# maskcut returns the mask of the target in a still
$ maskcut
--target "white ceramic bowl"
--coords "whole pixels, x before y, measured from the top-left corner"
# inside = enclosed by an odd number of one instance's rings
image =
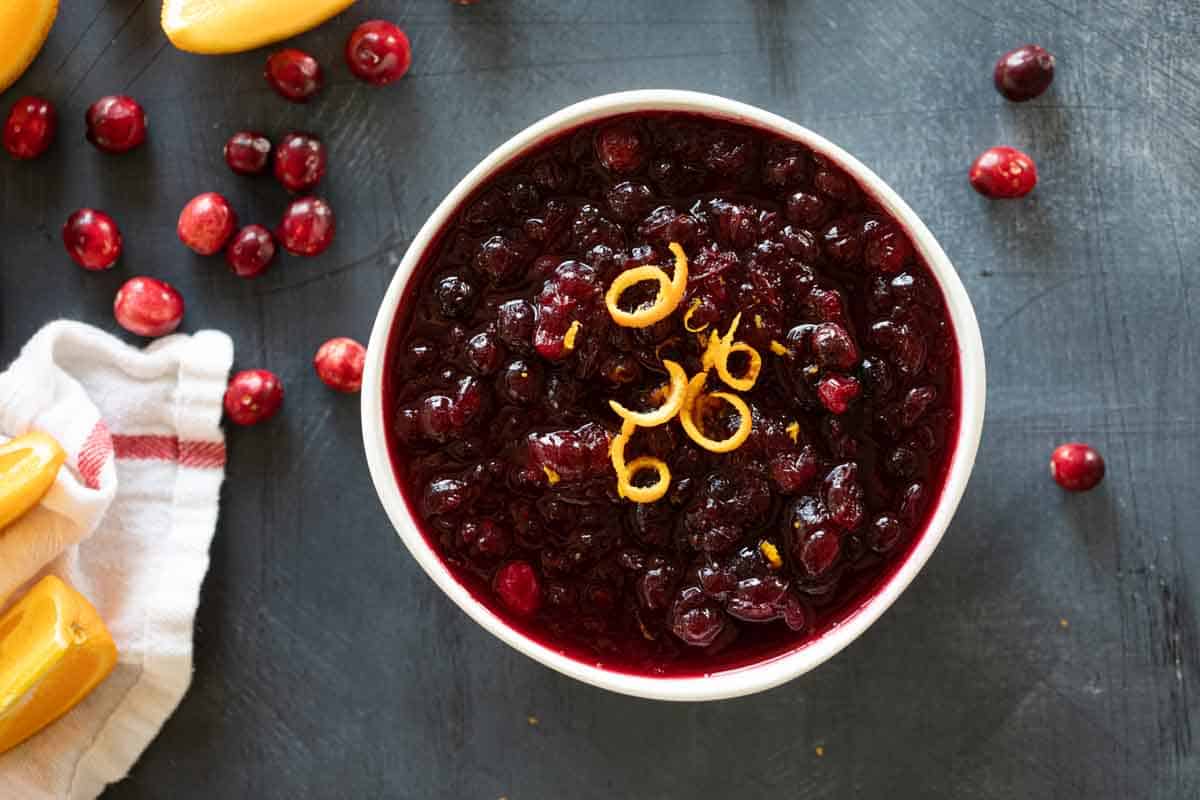
[[[975,460],[984,414],[985,392],[984,354],[973,307],[955,270],[935,238],[908,205],[874,173],[847,152],[804,127],[764,110],[717,96],[684,91],[648,90],[611,94],[582,101],[542,119],[499,146],[454,187],[417,234],[395,274],[380,307],[369,342],[362,393],[362,427],[370,474],[389,518],[413,556],[437,585],[477,623],[522,653],[562,673],[589,684],[633,696],[674,701],[712,700],[744,695],[770,688],[807,672],[837,653],[869,627],[897,598],[924,565],[940,541],[960,501]],[[942,288],[957,338],[961,384],[961,421],[946,482],[920,541],[886,583],[859,608],[818,637],[785,654],[733,670],[697,677],[659,678],[609,671],[566,656],[516,631],[477,600],[453,576],[421,534],[399,490],[388,451],[383,393],[386,346],[406,285],[430,243],[464,201],[495,172],[532,147],[559,132],[614,115],[647,111],[678,111],[699,113],[746,123],[796,140],[831,159],[857,179],[906,229]]]

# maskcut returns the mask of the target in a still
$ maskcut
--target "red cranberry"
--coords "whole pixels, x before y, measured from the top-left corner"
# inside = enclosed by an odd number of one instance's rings
[[[895,517],[889,514],[882,514],[875,517],[872,523],[868,538],[869,546],[878,553],[885,553],[893,549],[903,536],[904,530],[901,522]]]
[[[861,387],[857,379],[843,375],[833,374],[822,379],[818,385],[818,396],[823,406],[833,414],[843,414],[848,410],[850,403],[861,394]]]
[[[401,78],[409,69],[412,59],[410,42],[403,30],[393,23],[382,20],[372,20],[360,24],[351,34],[345,46],[345,58],[352,73],[362,80],[375,85],[387,85]]]
[[[994,81],[996,89],[1007,99],[1014,102],[1023,102],[1037,97],[1044,93],[1053,81],[1055,66],[1055,57],[1039,45],[1025,45],[1009,52],[1000,57],[994,68]]]
[[[303,51],[293,48],[287,48],[272,54],[266,62],[265,77],[278,94],[292,102],[306,102],[323,86],[323,70],[315,58]]]
[[[270,371],[261,369],[240,371],[231,378],[223,402],[225,411],[230,420],[236,424],[246,426],[256,424],[272,417],[279,411],[284,399],[284,390],[278,377]]]
[[[698,586],[685,587],[671,609],[670,620],[672,632],[686,644],[697,647],[705,647],[713,643],[725,627],[727,618],[704,593]]]
[[[182,210],[177,223],[177,233],[179,238],[188,248],[201,255],[212,255],[220,251],[230,239],[237,226],[237,219],[236,215],[224,197],[214,192],[207,192],[194,197]]]
[[[786,208],[786,215],[789,222],[809,228],[816,227],[825,221],[829,215],[828,202],[817,195],[806,192],[796,192],[787,199]]]
[[[514,561],[502,565],[497,571],[493,580],[493,588],[504,604],[513,612],[526,616],[535,613],[541,605],[542,593],[539,579],[531,564],[525,561]]]
[[[808,578],[818,578],[827,573],[836,562],[840,553],[840,536],[835,530],[827,528],[818,528],[800,539],[794,555],[796,562],[801,565]]]
[[[146,138],[147,122],[143,108],[131,97],[121,95],[102,97],[90,106],[86,113],[87,139],[98,148],[109,153],[124,153],[142,144]]]
[[[304,133],[288,133],[276,149],[274,167],[275,176],[286,189],[293,192],[307,191],[315,186],[325,174],[327,161],[326,151],[323,144],[317,137]]]
[[[115,222],[108,214],[94,209],[84,208],[73,213],[64,225],[62,234],[65,246],[72,259],[80,266],[90,271],[106,270],[112,267],[120,257],[123,247],[123,239]]]
[[[642,165],[646,156],[645,148],[641,135],[633,122],[624,121],[611,124],[598,132],[595,142],[595,148],[597,156],[604,167],[615,173],[626,174],[637,171]]]
[[[345,337],[338,337],[326,341],[317,351],[314,358],[314,367],[318,376],[325,385],[335,390],[347,393],[360,392],[366,353],[364,346],[355,340]]]
[[[117,322],[125,329],[143,337],[159,337],[172,332],[178,328],[184,314],[184,301],[179,292],[166,282],[147,277],[135,277],[126,282],[117,292],[114,302],[114,315]]]
[[[825,478],[825,501],[831,520],[845,530],[854,530],[861,523],[864,512],[864,491],[858,481],[858,466],[854,461],[835,466]]]
[[[1037,183],[1037,171],[1033,160],[1021,151],[1007,146],[997,146],[988,149],[978,157],[972,165],[969,172],[969,180],[974,189],[984,196],[998,198],[1018,198],[1027,195]]]
[[[868,267],[879,272],[890,273],[900,272],[913,255],[912,245],[904,234],[889,225],[874,233],[867,242],[864,254],[864,259]]]
[[[271,152],[271,142],[263,134],[252,132],[237,132],[229,139],[224,148],[224,158],[231,169],[236,173],[243,175],[260,175],[266,168]]]
[[[331,244],[335,236],[336,223],[333,211],[324,200],[314,197],[305,197],[293,201],[285,210],[279,231],[278,237],[287,251],[295,255],[314,256],[324,252]]]
[[[522,405],[531,405],[541,397],[543,386],[543,371],[540,363],[518,359],[506,365],[500,375],[499,384],[501,395],[511,402]]]
[[[271,263],[276,253],[276,247],[274,239],[270,232],[263,226],[252,224],[241,229],[230,241],[226,250],[226,259],[233,272],[240,277],[253,278],[265,272]]]
[[[1081,443],[1068,443],[1060,446],[1054,450],[1050,462],[1051,475],[1061,487],[1070,491],[1086,491],[1095,487],[1105,475],[1105,462],[1098,452],[1089,445]]]
[[[14,158],[26,160],[37,158],[47,150],[55,135],[57,127],[57,115],[53,105],[49,101],[39,97],[30,96],[21,98],[13,105],[5,125],[3,137],[4,147]]]

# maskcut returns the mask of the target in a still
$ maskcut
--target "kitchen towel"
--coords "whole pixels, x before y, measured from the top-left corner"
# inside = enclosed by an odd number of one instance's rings
[[[126,774],[179,703],[191,680],[194,617],[217,519],[220,486],[224,476],[225,450],[221,427],[222,400],[234,351],[228,335],[214,331],[164,337],[139,350],[92,326],[62,320],[48,324],[28,342],[15,362],[0,377],[0,436],[12,437],[37,429],[56,437],[68,454],[67,462],[41,504],[0,533],[0,612],[42,576],[53,572],[89,599],[107,624],[120,651],[114,672],[74,710],[0,758],[0,798],[89,800]]]

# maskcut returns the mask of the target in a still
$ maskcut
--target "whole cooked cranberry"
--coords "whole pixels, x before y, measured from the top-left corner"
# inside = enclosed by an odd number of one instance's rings
[[[835,221],[825,228],[822,234],[825,255],[834,263],[843,266],[849,266],[859,261],[863,250],[863,240],[859,227],[852,218],[843,218]]]
[[[1068,443],[1060,446],[1053,451],[1050,463],[1051,475],[1061,487],[1070,491],[1086,491],[1095,487],[1105,475],[1105,462],[1098,452],[1089,445],[1081,443]]]
[[[434,296],[438,303],[438,307],[442,316],[448,319],[462,319],[470,316],[474,311],[479,296],[479,292],[473,280],[465,273],[452,273],[442,277],[434,284]]]
[[[114,300],[114,315],[119,325],[130,332],[146,337],[160,337],[177,329],[184,315],[184,301],[179,292],[166,282],[147,277],[135,277],[126,282],[118,291]]]
[[[815,326],[811,335],[811,346],[818,363],[823,369],[847,371],[858,362],[858,350],[853,340],[843,326],[834,322],[824,322]]]
[[[630,174],[640,169],[646,158],[646,147],[641,133],[633,121],[620,121],[606,126],[597,133],[595,141],[595,149],[598,159],[606,169],[619,174]]]
[[[509,550],[511,543],[509,534],[494,520],[493,519],[470,520],[460,525],[458,533],[460,542],[474,555],[488,559],[496,559],[505,555]]]
[[[513,612],[525,616],[532,615],[541,607],[542,595],[540,581],[532,565],[526,561],[512,561],[501,566],[494,576],[492,584],[494,590],[504,604]]]
[[[682,591],[671,609],[670,620],[672,632],[686,644],[697,647],[705,647],[713,643],[725,627],[727,618],[723,613],[704,593],[699,587],[691,586]]]
[[[315,136],[305,133],[290,133],[285,136],[276,149],[274,165],[274,174],[281,184],[291,192],[307,191],[315,186],[325,174],[327,162],[326,150],[322,142]]]
[[[540,363],[517,359],[506,365],[500,375],[499,384],[501,395],[511,402],[523,405],[531,405],[541,397],[543,385],[543,371]]]
[[[179,238],[188,248],[201,255],[212,255],[220,251],[230,239],[237,227],[237,217],[225,198],[213,191],[195,196],[181,211],[177,225],[177,233]]]
[[[1037,182],[1037,171],[1033,160],[1021,151],[1008,146],[996,146],[984,151],[973,163],[969,172],[969,180],[973,188],[984,196],[996,198],[1018,198],[1023,197],[1033,190]]]
[[[106,270],[112,267],[120,257],[123,247],[123,239],[115,221],[108,214],[94,209],[84,208],[76,211],[68,219],[63,228],[63,240],[69,255],[80,266],[90,271]]]
[[[600,303],[602,292],[596,270],[588,264],[576,261],[565,261],[559,265],[553,274],[544,283],[538,298],[538,311],[534,337],[534,346],[540,356],[554,362],[564,359],[575,350],[567,346],[567,335],[576,322],[586,323]]]
[[[625,181],[608,188],[605,198],[614,218],[621,222],[632,222],[644,216],[650,208],[653,201],[653,194],[650,188],[641,182]]]
[[[818,468],[818,459],[815,449],[809,445],[800,449],[781,452],[772,456],[770,463],[772,477],[781,493],[789,495],[797,494],[805,489],[816,476]]]
[[[789,222],[808,228],[813,228],[825,222],[829,215],[828,201],[815,194],[801,191],[793,194],[788,197],[786,205],[786,215]]]
[[[1040,46],[1031,44],[1017,48],[1001,56],[994,67],[994,83],[997,90],[1010,101],[1023,102],[1040,96],[1051,84],[1054,78],[1055,62],[1054,56]]]
[[[470,370],[479,375],[487,376],[495,373],[500,367],[504,357],[504,351],[498,340],[496,335],[487,331],[483,331],[470,338],[464,348],[464,356]]]
[[[820,170],[814,175],[813,184],[820,194],[843,204],[850,204],[857,196],[857,187],[852,178],[839,170],[826,168]]]
[[[485,276],[498,283],[504,283],[522,276],[536,252],[531,250],[527,242],[518,242],[501,235],[494,235],[482,242],[476,252],[474,260],[475,267]]]
[[[366,352],[364,346],[355,340],[345,337],[337,337],[324,342],[315,354],[313,364],[318,377],[327,386],[343,393],[355,393],[361,389]]]
[[[229,167],[236,173],[243,175],[259,175],[266,169],[272,149],[271,142],[263,134],[243,131],[233,134],[224,146],[224,157]]]
[[[877,552],[882,553],[888,552],[896,546],[903,536],[904,530],[902,523],[895,517],[889,514],[881,514],[876,516],[872,522],[868,542],[870,547]]]
[[[279,95],[292,102],[306,102],[323,87],[323,71],[318,61],[312,56],[301,50],[293,48],[286,48],[272,54],[267,61],[264,75],[266,79]]]
[[[850,403],[861,394],[861,386],[856,378],[838,374],[831,374],[821,379],[817,388],[817,394],[823,406],[833,414],[843,414],[848,410]]]
[[[278,232],[278,238],[288,252],[295,255],[314,256],[323,252],[332,244],[336,230],[336,223],[333,211],[325,201],[316,197],[305,197],[294,200],[285,210]]]
[[[387,85],[401,78],[409,69],[412,59],[410,42],[403,30],[393,23],[382,20],[372,20],[360,24],[351,34],[346,43],[345,57],[350,70],[360,79],[375,85]]]
[[[86,112],[87,140],[103,151],[114,154],[127,152],[143,143],[146,137],[147,123],[144,110],[133,98],[121,95],[102,97],[90,106]]]
[[[847,462],[833,468],[825,478],[825,504],[830,516],[831,521],[848,531],[853,530],[861,523],[864,512],[864,491],[858,480],[858,465],[853,462]]]
[[[252,224],[241,229],[230,240],[225,253],[227,262],[234,273],[242,278],[253,278],[265,272],[270,265],[276,253],[275,239],[266,228],[260,225]]]
[[[232,377],[228,385],[223,402],[225,412],[229,419],[236,424],[244,426],[253,425],[271,418],[278,412],[283,403],[284,391],[279,378],[272,372],[262,369],[240,371]]]
[[[837,562],[840,551],[840,536],[836,530],[829,528],[817,528],[799,539],[794,554],[795,562],[801,566],[806,577],[817,578],[824,576]]]
[[[46,152],[54,138],[57,127],[57,115],[53,104],[44,98],[29,96],[17,100],[12,107],[6,121],[3,136],[4,147],[12,157],[24,160],[34,159]]]
[[[563,481],[571,481],[603,474],[612,469],[609,454],[611,435],[597,423],[589,422],[578,428],[530,434],[527,440],[531,464],[539,470],[546,468],[553,470]]]
[[[885,225],[869,237],[864,252],[864,260],[869,269],[885,273],[898,273],[912,257],[913,250],[907,236],[890,225]]]
[[[506,346],[518,352],[527,352],[531,350],[536,321],[536,313],[532,305],[527,301],[520,298],[504,302],[499,307],[497,313],[497,333]]]

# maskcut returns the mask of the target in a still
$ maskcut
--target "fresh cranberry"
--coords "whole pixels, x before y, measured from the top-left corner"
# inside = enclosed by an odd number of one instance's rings
[[[121,95],[102,97],[89,107],[86,114],[87,139],[98,148],[109,153],[124,153],[142,144],[146,138],[147,122],[143,108],[131,97]]]
[[[184,314],[184,301],[179,292],[166,282],[147,277],[135,277],[126,282],[118,291],[114,300],[114,316],[121,327],[135,334],[146,337],[159,337],[175,331],[181,322]]]
[[[226,415],[235,424],[245,426],[257,424],[274,416],[282,406],[284,395],[282,383],[274,373],[263,369],[254,369],[239,372],[232,377],[225,394],[223,404]]]
[[[856,378],[837,374],[831,374],[822,379],[818,385],[818,396],[823,406],[833,414],[843,414],[849,409],[850,403],[861,394],[861,386]]]
[[[85,208],[76,211],[68,219],[63,228],[63,241],[70,256],[78,265],[90,271],[106,270],[112,267],[120,257],[123,247],[123,239],[115,221],[107,213],[93,209]]]
[[[1068,443],[1060,446],[1053,451],[1050,462],[1051,475],[1061,487],[1070,491],[1087,491],[1098,485],[1105,475],[1105,462],[1098,452],[1089,445],[1081,443]]]
[[[270,141],[263,134],[252,132],[239,132],[231,136],[224,148],[224,157],[229,167],[236,173],[243,175],[260,175],[266,168],[270,157],[272,146]]]
[[[336,225],[333,211],[324,200],[314,197],[305,197],[293,201],[285,210],[279,230],[278,237],[286,250],[294,255],[311,256],[319,255],[331,245],[335,235]]]
[[[372,20],[360,24],[351,34],[347,41],[345,49],[345,59],[352,73],[362,80],[378,86],[390,84],[402,77],[409,69],[412,59],[410,42],[403,30],[393,23],[382,20]]]
[[[288,133],[276,149],[274,165],[274,175],[288,191],[299,192],[311,189],[320,181],[326,171],[327,157],[324,145],[317,137],[306,133]]]
[[[1007,99],[1014,102],[1021,102],[1036,98],[1047,90],[1054,79],[1055,61],[1054,56],[1038,45],[1026,45],[1008,52],[999,58],[994,69],[994,81],[996,89]]]
[[[247,278],[257,277],[266,271],[274,258],[276,251],[275,239],[266,228],[252,223],[238,231],[229,242],[226,251],[226,259],[232,271],[240,277]]]
[[[230,239],[237,227],[237,217],[226,199],[213,191],[195,196],[181,211],[177,225],[177,233],[179,238],[188,248],[201,255],[212,255],[218,253]]]
[[[366,352],[364,346],[355,340],[345,337],[338,337],[326,341],[316,352],[313,363],[318,376],[326,386],[341,392],[352,393],[358,392],[361,388]]]
[[[493,579],[493,587],[502,602],[513,612],[525,616],[532,615],[540,608],[542,600],[542,592],[539,578],[531,564],[525,561],[513,561],[500,566]]]
[[[614,173],[625,174],[636,172],[646,160],[645,145],[641,134],[634,123],[625,121],[611,124],[600,130],[595,139],[596,155],[604,167]]]
[[[323,87],[323,71],[319,63],[314,57],[299,49],[288,48],[276,52],[269,57],[266,63],[265,78],[278,94],[291,102],[305,103]]]
[[[34,159],[46,152],[53,140],[57,129],[57,116],[53,103],[40,97],[29,96],[19,99],[12,107],[5,125],[3,137],[4,147],[12,157],[24,160]]]
[[[1033,160],[1021,151],[1008,146],[996,146],[984,151],[973,163],[969,172],[969,180],[973,188],[984,196],[998,198],[1018,198],[1023,197],[1033,190],[1037,182],[1037,171]]]

